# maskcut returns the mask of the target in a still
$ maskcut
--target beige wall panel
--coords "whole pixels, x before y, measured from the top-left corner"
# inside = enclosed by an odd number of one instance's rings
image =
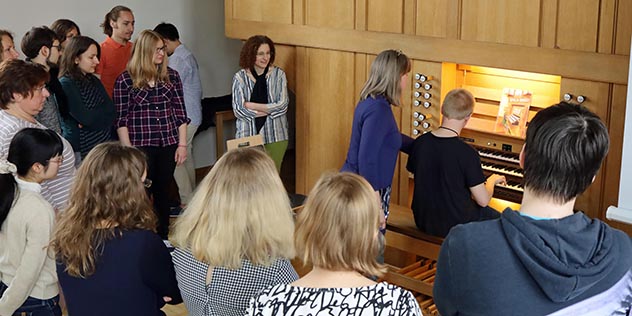
[[[354,54],[350,53],[315,49],[308,49],[308,67],[307,82],[309,86],[309,90],[302,106],[307,114],[308,128],[306,138],[298,141],[305,141],[307,148],[307,166],[305,184],[306,192],[310,190],[322,173],[328,170],[338,170],[344,162],[349,144],[354,109],[358,99],[355,93],[355,63]],[[297,91],[301,92],[302,87],[298,86]],[[298,123],[297,128],[303,128]]]
[[[599,22],[599,12],[600,6],[599,1],[591,0],[559,0],[558,11],[557,38],[557,47],[568,50],[575,50],[592,52],[596,52],[597,48],[597,41]]]
[[[416,35],[438,37],[443,38],[448,37],[448,23],[449,17],[458,13],[449,11],[450,1],[442,0],[416,0]]]
[[[307,182],[309,166],[309,146],[310,142],[309,137],[309,110],[308,106],[310,89],[309,80],[309,57],[308,49],[304,47],[296,47],[296,67],[301,70],[296,73],[296,84],[297,88],[296,93],[297,106],[296,111],[296,184],[295,192],[305,194],[309,193]]]
[[[598,43],[597,52],[602,53],[611,54],[614,48],[613,46],[616,16],[616,6],[617,0],[602,0],[600,6],[599,24],[598,33]]]
[[[541,0],[541,4],[542,6],[541,10],[540,29],[540,41],[539,46],[545,48],[554,48],[556,44],[557,16],[557,0]]]
[[[632,1],[626,0],[619,0],[618,4],[616,33],[615,40],[615,53],[623,55],[630,55],[630,41],[632,34]]]
[[[293,0],[293,19],[292,23],[295,24],[302,25],[305,23],[304,18],[304,0]]]
[[[275,59],[275,65],[283,69],[286,74],[287,79],[288,83],[288,88],[295,92],[296,92],[296,47],[292,46],[282,45],[275,45],[276,54]]]
[[[605,216],[606,207],[612,205],[618,205],[618,198],[620,179],[621,164],[623,141],[623,131],[625,124],[625,115],[627,86],[623,85],[613,85],[609,124],[610,146],[609,152],[605,162],[602,167],[604,170],[605,181],[603,190],[604,194],[604,206],[601,210],[601,215]],[[626,225],[629,232],[632,232],[632,225]]]
[[[315,26],[346,29],[354,29],[355,25],[355,6],[354,1],[326,0],[305,0],[305,24]]]
[[[259,21],[292,24],[293,4],[293,0],[260,0],[256,1],[240,0],[234,0],[233,5],[233,18],[254,21]]]
[[[609,84],[603,83],[597,83],[589,81],[562,78],[560,89],[561,96],[566,93],[570,93],[574,96],[582,95],[586,97],[586,101],[582,104],[592,111],[596,113],[605,123],[608,127],[609,109],[609,99],[610,91]],[[602,187],[604,183],[604,170],[602,169],[597,175],[593,183],[582,195],[578,197],[576,204],[576,209],[582,210],[588,215],[593,218],[598,218],[603,211],[602,196]]]
[[[404,11],[404,0],[367,0],[367,12],[368,22],[367,26],[369,31],[375,31],[397,33],[403,33]]]
[[[540,9],[540,3],[530,0],[463,0],[461,35],[461,39],[479,41],[511,44],[536,47],[539,45]]]

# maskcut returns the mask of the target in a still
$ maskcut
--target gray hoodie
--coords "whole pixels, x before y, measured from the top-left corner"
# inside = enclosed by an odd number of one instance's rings
[[[625,315],[632,303],[632,242],[625,233],[611,228],[600,220],[592,220],[580,212],[561,219],[537,220],[522,215],[507,208],[498,220],[459,225],[452,229],[442,245],[434,287],[435,303],[443,316],[452,315],[546,315],[559,310],[567,315],[591,314],[596,315]]]

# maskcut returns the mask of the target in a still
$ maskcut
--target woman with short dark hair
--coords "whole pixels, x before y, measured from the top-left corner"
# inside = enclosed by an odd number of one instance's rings
[[[28,127],[45,129],[47,128],[35,119],[35,115],[40,112],[49,93],[45,86],[49,78],[48,72],[40,65],[20,60],[4,61],[0,66],[0,158],[7,158],[9,144],[16,133],[20,130]],[[65,208],[69,197],[70,188],[75,177],[74,156],[72,146],[63,138],[63,160],[56,178],[42,182],[42,195],[52,204],[56,211],[60,211]]]
[[[240,69],[234,76],[232,86],[232,104],[236,119],[236,138],[240,138],[262,134],[266,150],[275,163],[277,170],[280,170],[285,152],[288,145],[288,124],[286,115],[288,108],[289,101],[286,75],[282,69],[274,65],[275,55],[275,47],[271,39],[263,35],[256,35],[249,38],[245,43],[240,54]]]

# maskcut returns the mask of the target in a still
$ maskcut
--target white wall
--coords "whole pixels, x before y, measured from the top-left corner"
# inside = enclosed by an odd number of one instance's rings
[[[67,18],[77,22],[83,35],[89,36],[100,42],[105,38],[100,27],[106,13],[114,6],[120,4],[130,7],[134,13],[136,22],[135,33],[132,40],[144,29],[152,29],[162,21],[172,23],[178,27],[182,40],[192,51],[198,60],[204,92],[204,96],[218,96],[230,93],[232,76],[238,70],[238,60],[241,42],[237,40],[227,39],[224,34],[224,0],[131,0],[124,2],[108,0],[58,0],[52,1],[16,0],[2,6],[0,13],[0,28],[10,30],[15,35],[15,42],[18,52],[23,34],[33,26],[49,25],[58,18]]]

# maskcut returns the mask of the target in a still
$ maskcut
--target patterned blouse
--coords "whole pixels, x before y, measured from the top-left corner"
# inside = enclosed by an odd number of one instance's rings
[[[289,98],[287,88],[287,80],[284,71],[277,67],[271,67],[266,77],[268,92],[268,98],[270,102],[267,106],[270,111],[265,124],[262,130],[262,135],[266,144],[281,141],[288,140],[288,124],[286,115],[289,102]],[[232,102],[233,110],[237,119],[236,124],[236,138],[248,137],[257,134],[255,123],[255,112],[245,108],[244,103],[249,101],[255,82],[245,69],[242,69],[234,75],[232,86]]]
[[[355,288],[309,288],[280,284],[265,289],[250,301],[250,305],[246,311],[246,316],[287,315],[308,315],[315,316],[320,315],[324,316],[337,315],[358,316],[363,315],[388,316],[422,316],[421,310],[415,298],[410,292],[394,285],[383,282],[374,285]]]
[[[242,260],[242,268],[235,270],[231,270],[220,267],[213,268],[210,284],[206,284],[206,278],[209,267],[208,265],[195,259],[189,251],[178,248],[172,253],[176,276],[181,294],[190,316],[242,316],[247,308],[249,299],[265,288],[272,285],[291,283],[299,278],[288,259],[278,259],[270,266],[253,265],[249,260]]]
[[[178,128],[183,124],[187,124],[191,121],[187,117],[184,104],[182,83],[177,72],[168,67],[169,83],[160,82],[153,88],[134,88],[132,79],[128,71],[124,71],[116,80],[113,96],[117,114],[115,124],[117,128],[127,126],[131,145],[137,147],[153,146],[158,147],[165,147],[178,144]]]

